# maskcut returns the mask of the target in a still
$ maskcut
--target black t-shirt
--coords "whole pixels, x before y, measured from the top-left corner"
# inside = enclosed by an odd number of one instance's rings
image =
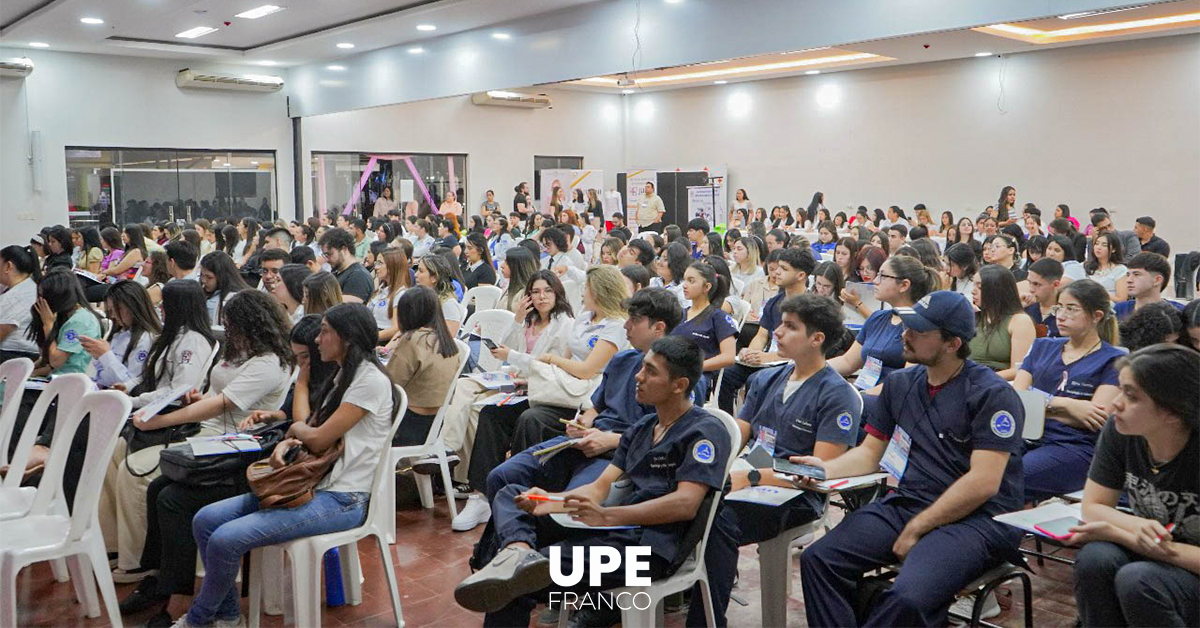
[[[1200,475],[1196,472],[1200,465],[1200,442],[1195,431],[1192,432],[1185,447],[1171,460],[1154,472],[1148,445],[1143,437],[1124,435],[1117,431],[1114,421],[1109,421],[1103,429],[1095,450],[1088,477],[1093,481],[1111,489],[1123,490],[1135,515],[1156,520],[1163,524],[1175,523],[1176,527],[1172,533],[1174,540],[1192,545],[1200,545]]]
[[[370,274],[361,263],[357,262],[343,270],[333,272],[339,283],[343,294],[360,298],[363,303],[368,301],[373,292],[373,281]]]
[[[513,204],[513,211],[525,214],[530,213],[529,200],[528,196],[518,192],[514,197]],[[521,211],[518,206],[520,204],[524,204],[526,207],[525,211]]]
[[[1147,242],[1141,245],[1141,250],[1160,254],[1169,259],[1170,251],[1170,246],[1166,241],[1154,234]]]

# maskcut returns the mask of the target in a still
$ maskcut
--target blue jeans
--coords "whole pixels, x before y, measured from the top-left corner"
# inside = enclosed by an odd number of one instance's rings
[[[223,500],[203,507],[193,518],[193,532],[206,572],[200,590],[187,614],[188,622],[194,626],[206,626],[217,620],[233,619],[240,615],[239,595],[235,583],[243,555],[255,548],[278,544],[295,539],[351,529],[361,525],[365,518],[370,494],[363,492],[354,493],[318,491],[309,503],[299,507],[260,510],[258,498],[249,493]]]

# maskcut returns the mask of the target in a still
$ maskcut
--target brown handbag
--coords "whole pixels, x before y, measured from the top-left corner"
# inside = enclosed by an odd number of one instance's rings
[[[246,475],[251,490],[255,496],[259,498],[261,508],[292,508],[302,506],[313,499],[316,485],[326,476],[343,453],[344,443],[340,438],[334,445],[320,455],[313,454],[298,444],[298,452],[291,462],[281,468],[272,468],[269,462],[265,460],[254,463],[247,468]]]

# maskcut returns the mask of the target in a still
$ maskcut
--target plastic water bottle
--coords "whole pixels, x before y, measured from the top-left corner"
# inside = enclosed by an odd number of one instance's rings
[[[323,558],[323,564],[326,587],[326,603],[330,608],[345,605],[345,597],[341,569],[339,549],[335,547],[327,551]]]

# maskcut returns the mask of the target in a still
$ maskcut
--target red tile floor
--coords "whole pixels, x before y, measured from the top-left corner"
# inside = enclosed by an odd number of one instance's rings
[[[397,569],[404,621],[408,628],[481,626],[483,616],[462,609],[453,601],[452,588],[470,572],[466,562],[483,526],[467,533],[456,533],[450,530],[448,511],[441,500],[434,511],[402,510],[398,516],[398,541],[391,548]],[[55,583],[45,563],[22,570],[17,581],[20,626],[42,627],[88,627],[109,625],[104,611],[99,619],[87,619],[75,601],[70,583]],[[374,541],[360,542],[360,553],[365,579],[362,605],[323,609],[322,625],[328,627],[393,627],[390,602]],[[1041,627],[1072,627],[1075,617],[1071,567],[1049,561],[1044,568],[1034,567],[1034,622]],[[728,613],[729,626],[760,626],[757,553],[753,546],[742,549],[740,563],[740,581],[733,593],[748,603],[747,607],[731,601]],[[1022,626],[1023,618],[1020,584],[1001,588],[1002,615],[992,621],[1003,626]],[[793,572],[793,592],[788,605],[788,627],[806,626],[797,568]],[[124,618],[126,626],[142,626],[153,610]],[[170,610],[175,617],[185,611],[189,600],[176,596]],[[683,626],[684,613],[675,613],[666,617],[668,627]],[[264,616],[261,624],[267,628],[282,626],[282,617]],[[123,599],[135,585],[117,585],[118,599]]]

